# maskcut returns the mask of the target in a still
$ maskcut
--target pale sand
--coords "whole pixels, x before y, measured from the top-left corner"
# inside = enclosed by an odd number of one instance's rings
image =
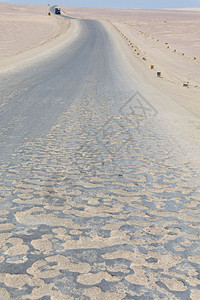
[[[192,11],[200,11],[200,8],[195,7],[197,8],[192,7],[190,8],[189,6],[188,8],[176,9],[179,10]]]
[[[54,53],[60,47],[67,43],[69,39],[75,38],[78,33],[78,25],[66,19],[59,18],[54,15],[48,16],[49,8],[45,6],[15,5],[14,4],[0,3],[0,72],[3,72],[13,70],[18,66],[24,66],[28,63],[34,63],[36,59],[43,59]]]
[[[37,45],[46,40],[57,33],[58,29],[57,26],[56,19],[48,18],[47,17],[34,15],[35,16],[24,16],[16,15],[18,16],[8,15],[1,15],[0,22],[0,57],[9,56],[31,48]]]
[[[55,18],[51,18],[47,16],[47,7],[42,6],[8,5],[10,4],[0,3],[0,59],[2,59],[5,55],[6,57],[31,48],[40,43],[48,39],[57,33],[59,29],[58,25]]]

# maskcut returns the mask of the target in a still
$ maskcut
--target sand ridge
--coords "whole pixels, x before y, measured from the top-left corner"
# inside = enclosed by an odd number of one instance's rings
[[[22,51],[29,49],[56,34],[59,28],[55,18],[48,18],[47,13],[48,8],[44,6],[15,5],[13,4],[0,3],[0,57],[1,61],[4,57],[7,57]]]
[[[29,65],[52,54],[65,44],[69,42],[69,40],[75,38],[78,32],[78,25],[68,19],[62,19],[54,15],[48,16],[49,10],[49,6],[23,5],[17,5],[4,3],[0,3],[0,71],[3,72],[17,70],[17,66],[24,66]]]

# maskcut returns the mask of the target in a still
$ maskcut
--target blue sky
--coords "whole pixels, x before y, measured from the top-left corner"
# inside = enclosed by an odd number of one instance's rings
[[[2,1],[0,0],[0,2],[20,3],[41,4],[51,4],[66,5],[70,6],[89,7],[97,7],[124,8],[171,8],[192,7],[200,7],[200,0],[53,0],[55,1],[49,0],[15,0],[5,1],[7,0]]]

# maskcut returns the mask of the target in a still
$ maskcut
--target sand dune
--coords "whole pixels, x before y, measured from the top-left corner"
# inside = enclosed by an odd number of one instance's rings
[[[62,20],[53,16],[48,16],[49,9],[48,6],[13,5],[15,4],[0,3],[0,65],[8,65],[13,63],[13,58],[17,56],[16,62],[24,58],[22,56],[18,56],[26,52],[26,57],[32,57],[34,53],[27,54],[31,50],[40,47],[45,44],[51,42],[66,32],[69,27],[70,22],[66,20]],[[41,51],[44,49],[40,49],[40,53]]]
[[[45,17],[37,16],[38,15],[30,16],[22,16],[18,15],[16,16],[10,15],[2,16],[0,20],[0,56],[9,56],[16,53],[26,50],[46,40],[51,36],[56,34],[58,29],[55,20],[50,20]]]

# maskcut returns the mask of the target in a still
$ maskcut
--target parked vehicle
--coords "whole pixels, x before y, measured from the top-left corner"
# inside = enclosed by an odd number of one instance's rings
[[[61,12],[60,8],[55,8],[55,14],[61,14]]]

